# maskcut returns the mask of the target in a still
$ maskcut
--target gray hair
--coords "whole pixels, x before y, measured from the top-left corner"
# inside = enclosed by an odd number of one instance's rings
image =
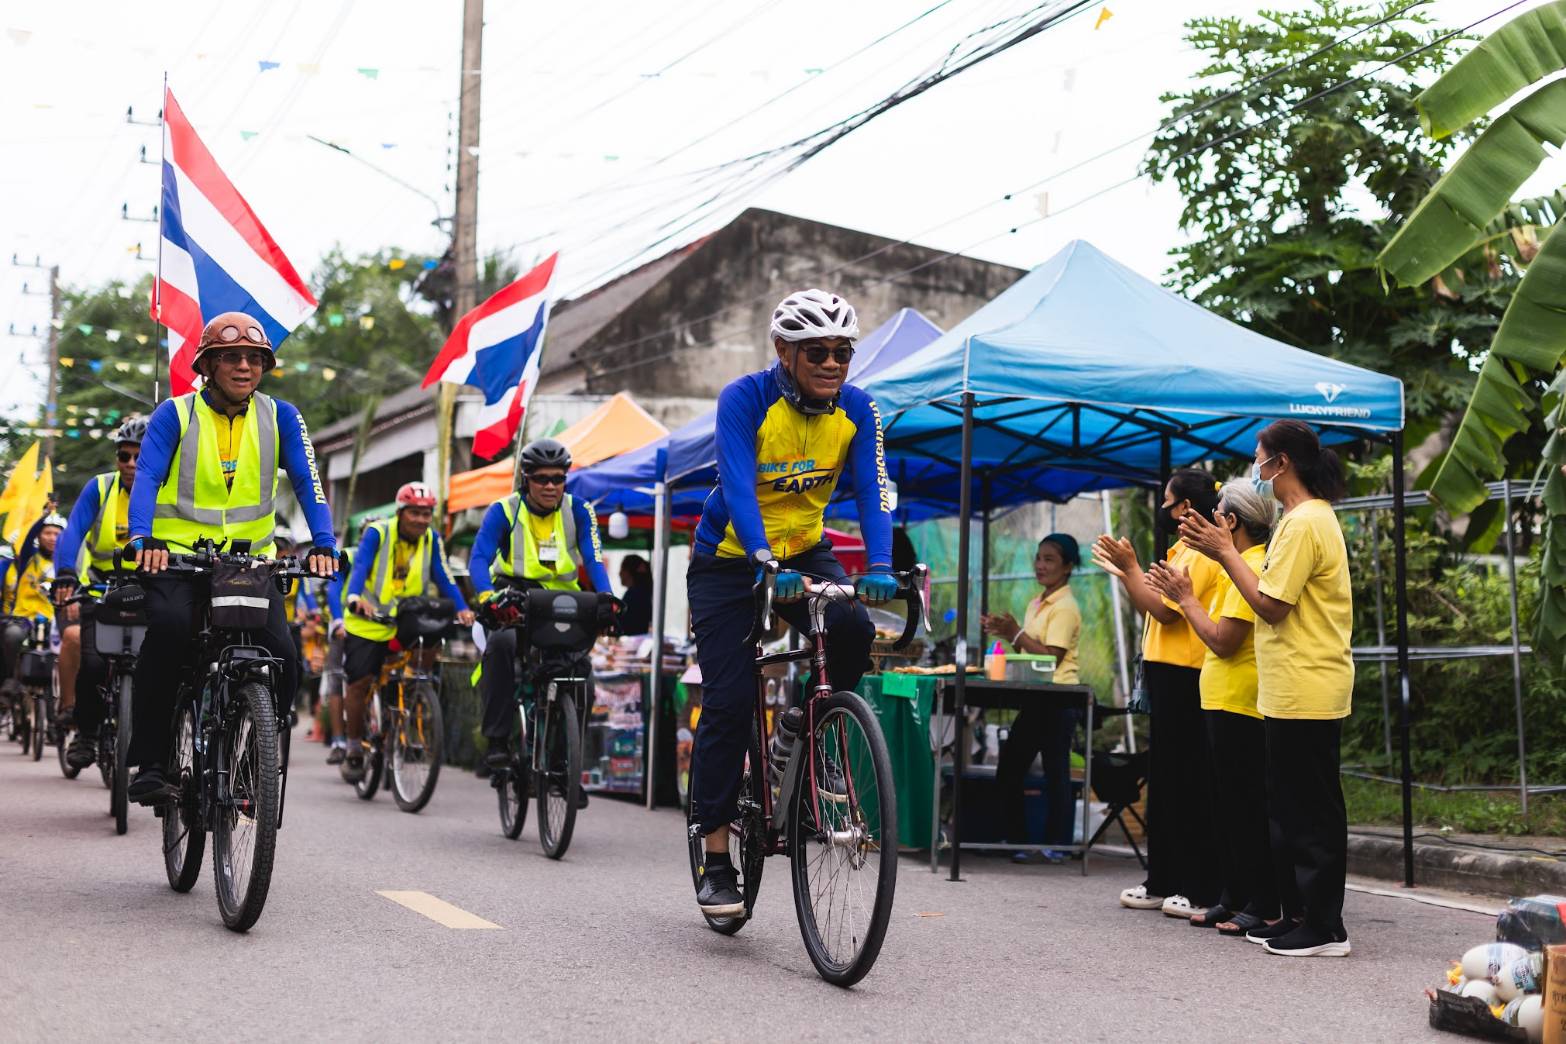
[[[1257,490],[1249,478],[1236,478],[1222,485],[1219,495],[1219,511],[1236,515],[1248,535],[1255,543],[1266,544],[1278,515],[1278,503],[1273,497],[1264,495]]]

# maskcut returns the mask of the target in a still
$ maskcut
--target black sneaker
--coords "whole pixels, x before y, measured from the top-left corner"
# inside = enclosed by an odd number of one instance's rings
[[[1264,940],[1263,945],[1267,952],[1280,955],[1306,957],[1346,957],[1352,952],[1345,932],[1328,933],[1307,924],[1301,924],[1282,936]]]
[[[589,794],[585,788],[579,785],[577,793],[577,801],[576,806],[578,810],[587,808],[589,803]]]
[[[340,771],[343,779],[347,782],[357,784],[365,778],[365,757],[362,750],[347,751]]]
[[[69,767],[76,769],[83,769],[92,765],[96,760],[97,755],[96,744],[94,740],[82,734],[78,734],[71,740],[66,753],[66,762]]]
[[[1275,922],[1249,931],[1244,935],[1248,941],[1258,944],[1265,945],[1267,941],[1278,938],[1289,933],[1300,925],[1300,920],[1285,917]]]
[[[170,795],[171,791],[161,766],[150,766],[141,768],[129,783],[127,793],[130,802],[147,805],[159,803]]]
[[[741,915],[745,912],[744,900],[737,887],[737,875],[732,865],[719,865],[704,869],[702,881],[697,893],[697,900],[703,914],[712,917],[724,917]]]
[[[510,751],[506,749],[504,745],[496,744],[489,749],[484,758],[484,762],[491,771],[506,769],[509,765],[511,758]]]
[[[339,765],[344,762],[346,755],[346,749],[343,747],[333,746],[330,749],[325,762],[330,765]]]

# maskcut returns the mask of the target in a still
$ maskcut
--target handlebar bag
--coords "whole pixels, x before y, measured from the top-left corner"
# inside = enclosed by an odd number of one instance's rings
[[[599,626],[598,605],[600,595],[593,592],[534,590],[527,593],[526,613],[529,642],[537,649],[583,649],[592,647]]]
[[[20,657],[18,673],[22,682],[27,685],[38,686],[45,686],[50,683],[53,669],[53,658],[48,649],[31,648],[23,651]]]
[[[226,630],[264,630],[270,615],[271,596],[274,589],[271,570],[262,562],[237,563],[219,561],[213,565],[211,584],[211,622],[214,627]]]
[[[83,640],[91,633],[94,648],[102,655],[134,655],[138,653],[147,628],[146,598],[144,588],[139,585],[129,584],[110,589],[95,603],[84,603],[82,616]]]
[[[434,639],[440,636],[449,628],[455,617],[455,604],[453,600],[441,597],[418,596],[403,599],[397,603],[397,639],[400,645],[406,647],[418,641]]]

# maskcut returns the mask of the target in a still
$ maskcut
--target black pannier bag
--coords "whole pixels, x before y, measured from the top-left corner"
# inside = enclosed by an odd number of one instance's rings
[[[428,641],[439,639],[450,626],[455,618],[455,603],[449,598],[420,596],[401,599],[397,605],[397,642],[404,647],[409,647],[421,640]]]
[[[276,589],[269,563],[253,562],[244,564],[218,561],[213,568],[211,583],[211,621],[214,627],[226,630],[263,630],[267,625],[270,613],[271,596]]]
[[[145,590],[139,585],[130,584],[111,589],[96,603],[83,606],[83,631],[92,631],[94,648],[101,656],[133,656],[138,654],[147,629],[147,623]]]
[[[598,631],[598,594],[593,592],[542,590],[527,591],[526,616],[529,642],[537,649],[558,649],[585,650],[591,648]]]

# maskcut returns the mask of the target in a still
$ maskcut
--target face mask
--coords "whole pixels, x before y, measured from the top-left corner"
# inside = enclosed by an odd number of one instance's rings
[[[1158,516],[1158,523],[1160,527],[1166,534],[1175,535],[1179,533],[1180,519],[1174,513],[1172,509],[1161,509]]]
[[[1265,479],[1260,476],[1263,465],[1272,461],[1275,457],[1270,457],[1259,463],[1253,463],[1251,474],[1252,483],[1257,492],[1265,498],[1270,498],[1274,496],[1274,479]]]

